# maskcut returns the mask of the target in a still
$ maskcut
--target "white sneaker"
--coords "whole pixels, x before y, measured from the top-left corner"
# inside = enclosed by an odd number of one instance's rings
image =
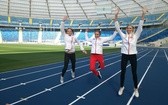
[[[71,71],[71,74],[72,78],[75,78],[75,72]]]
[[[138,89],[134,89],[135,98],[136,96],[138,99],[139,95]]]
[[[120,87],[119,92],[118,90],[118,95],[122,95],[124,90],[124,87]]]
[[[60,79],[60,83],[63,84],[64,82],[64,77],[61,76]]]

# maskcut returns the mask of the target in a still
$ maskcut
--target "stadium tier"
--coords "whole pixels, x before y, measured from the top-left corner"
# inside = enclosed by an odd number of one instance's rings
[[[40,26],[45,27],[50,27],[59,28],[59,27],[61,20],[51,19],[44,19],[28,18],[16,17],[10,16],[12,17],[4,16],[0,16],[0,25],[3,26],[3,25],[10,26],[17,26],[28,27],[35,26],[36,28]],[[105,28],[114,26],[114,24],[113,19],[100,19],[98,20],[69,20],[65,22],[65,26],[67,27],[80,28],[89,28],[87,27],[94,28],[100,28],[98,27]],[[165,21],[166,21],[168,17],[168,13],[161,13],[157,14],[153,14],[145,16],[145,23],[146,25],[161,24]],[[130,23],[136,26],[141,18],[140,16],[134,16],[132,17],[126,17],[120,18],[118,19],[123,26],[125,26],[129,24]]]
[[[151,37],[146,39],[143,41],[141,42],[153,42],[164,38],[168,37],[168,29],[167,29],[165,30],[164,30],[157,34]],[[153,34],[154,34],[154,33],[153,32]]]
[[[54,19],[34,18],[15,17],[13,16],[0,16],[0,25],[1,43],[10,42],[17,42],[22,43],[26,42],[43,43],[62,43],[63,41],[63,37],[62,37],[59,29],[60,27],[61,20],[59,19]],[[114,23],[113,19],[97,19],[93,20],[89,19],[88,20],[74,19],[70,19],[72,20],[67,20],[65,23],[65,28],[71,27],[71,28],[75,29],[75,33],[78,40],[82,41],[86,41],[84,36],[85,32],[85,29],[90,28],[90,32],[88,33],[89,37],[94,37],[94,29],[101,29],[102,37],[107,37],[114,33]],[[143,31],[139,39],[140,42],[150,42],[167,37],[168,36],[168,32],[163,25],[167,21],[168,17],[168,12],[164,13],[150,14],[145,16],[145,19]],[[131,16],[129,17],[122,17],[118,19],[118,20],[124,33],[125,32],[125,28],[129,23],[137,28],[138,23],[141,18],[141,16]],[[122,39],[121,38],[118,34],[114,39],[115,42],[119,41]]]
[[[63,40],[63,39],[59,30],[55,31],[43,30],[42,31],[35,29],[23,29],[22,32],[22,36],[23,42],[38,42],[39,38],[39,34],[42,33],[41,36],[41,42],[53,42]],[[155,28],[144,28],[142,33],[139,39],[139,40],[143,40],[145,38],[150,36],[154,34],[155,34],[157,35],[151,37],[147,39],[141,42],[147,42],[156,41],[158,39],[165,38],[163,37],[168,37],[168,29],[165,30],[165,28],[157,27]],[[3,43],[4,42],[19,42],[19,29],[4,28],[0,28],[0,31]],[[85,40],[85,30],[77,30],[76,29],[75,34],[78,40],[83,41]],[[104,37],[108,37],[113,34],[114,30],[115,29],[107,29],[103,30],[102,28],[101,32],[101,36]],[[90,30],[88,34],[89,37],[94,37],[94,30]],[[114,41],[120,41],[121,39],[121,38],[118,34],[114,39]],[[124,32],[125,32],[124,28],[123,31]],[[159,33],[157,34],[155,33]],[[161,31],[162,30],[164,31]]]

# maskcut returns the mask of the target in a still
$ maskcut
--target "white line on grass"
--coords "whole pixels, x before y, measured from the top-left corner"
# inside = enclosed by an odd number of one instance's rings
[[[78,98],[67,105],[72,105],[81,99],[80,97],[84,97],[96,89],[102,85],[115,76],[121,72],[121,70],[117,72],[116,73],[105,80],[99,84],[88,91],[79,97],[76,97]],[[144,57],[151,52],[153,51],[151,51],[147,53],[139,58],[138,61],[142,58]],[[129,64],[127,67],[129,67],[131,65]]]
[[[53,67],[49,68],[38,71],[26,73],[25,74],[17,75],[9,77],[4,78],[6,77],[2,77],[0,80],[1,81],[7,80],[20,77],[28,75],[42,72],[55,69],[58,68],[63,67],[63,65],[59,65],[61,66]],[[89,59],[85,60],[82,61],[76,63],[79,63],[89,61]],[[121,55],[119,54],[114,54],[117,55]],[[113,56],[111,55],[106,55],[109,56]],[[71,65],[70,63],[69,65]]]
[[[156,57],[157,53],[158,55],[159,50],[158,49],[154,56],[146,70],[139,83],[138,86],[139,87],[144,79],[151,66],[153,62]],[[134,91],[132,95],[133,96],[131,96],[126,105],[130,105],[132,101],[135,94]]]

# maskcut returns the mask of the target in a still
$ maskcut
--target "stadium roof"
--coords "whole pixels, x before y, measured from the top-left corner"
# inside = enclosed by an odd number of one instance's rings
[[[33,18],[62,19],[62,17],[66,15],[67,16],[71,19],[110,19],[114,17],[115,9],[118,7],[121,11],[119,16],[122,17],[137,16],[141,15],[141,8],[143,7],[147,7],[149,11],[148,15],[149,14],[161,13],[168,12],[168,0],[0,0],[0,15],[7,16],[13,16],[20,17]]]

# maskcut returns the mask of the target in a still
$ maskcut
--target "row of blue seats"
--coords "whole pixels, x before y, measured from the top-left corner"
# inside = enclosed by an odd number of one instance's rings
[[[0,31],[2,35],[2,39],[5,41],[18,41],[19,34],[18,30],[14,29],[7,29],[1,28]],[[40,30],[23,30],[23,40],[26,41],[32,41],[36,40],[37,42],[39,31]],[[42,34],[42,39],[45,40],[55,40],[55,39],[59,32],[60,35],[60,32],[59,31],[55,32],[56,31],[43,31]],[[163,29],[164,28],[144,28],[141,34],[140,39],[142,39],[159,31]],[[101,36],[104,37],[108,37],[113,34],[114,30],[102,30],[101,33],[102,33]],[[164,35],[168,35],[168,30],[162,32],[158,35],[155,36],[157,37],[151,37],[155,39],[159,39],[161,38],[166,36]],[[82,41],[85,40],[85,32],[83,29],[83,32],[82,30],[77,38]],[[88,34],[89,38],[93,36],[94,35],[94,31],[92,29]],[[116,41],[117,40],[121,40],[121,38],[119,34],[115,37],[114,41],[115,40]],[[149,39],[153,40],[150,38],[147,40],[144,41],[147,42],[151,40]],[[63,40],[63,37],[61,37],[60,40]],[[124,31],[123,31],[124,33],[126,32]]]
[[[164,28],[144,28],[141,34],[140,40],[141,39],[142,39],[149,36],[150,35],[154,34],[159,31],[163,29]]]
[[[4,41],[8,41],[13,42],[14,41],[18,41],[18,36],[19,32],[13,29],[9,30],[11,29],[4,30],[6,29],[1,29],[1,32],[0,30],[2,37],[3,42]]]
[[[19,24],[21,22],[23,24],[29,24],[29,18],[15,17],[11,17],[11,23],[14,24]],[[50,19],[37,19],[33,18],[32,21],[33,24],[38,25],[41,23],[41,24],[50,25]],[[146,22],[152,22],[156,21],[157,23],[157,18],[163,14],[150,14],[152,15],[147,15],[145,16]],[[112,19],[103,19],[101,20],[95,20],[91,23],[94,25],[95,23],[96,25],[101,24],[107,24],[105,25],[109,24],[108,25],[112,22]],[[86,24],[88,25],[90,24],[92,20],[73,20],[73,24],[72,25]],[[118,20],[123,22],[123,24],[127,24],[131,23],[134,19],[136,17],[124,17],[126,18],[121,18]],[[8,24],[8,16],[0,16],[0,24],[6,24],[4,23]],[[56,19],[52,20],[52,25],[56,25],[60,24],[61,20],[54,20]],[[168,18],[168,13],[164,13],[166,14],[162,16],[159,20],[161,21]],[[141,17],[142,16],[138,16],[138,17],[134,22],[134,23],[138,23]],[[69,24],[72,22],[69,20],[65,22],[67,23],[65,24]]]
[[[158,40],[161,39],[168,37],[168,29],[154,36],[143,41],[144,42],[153,42]]]

